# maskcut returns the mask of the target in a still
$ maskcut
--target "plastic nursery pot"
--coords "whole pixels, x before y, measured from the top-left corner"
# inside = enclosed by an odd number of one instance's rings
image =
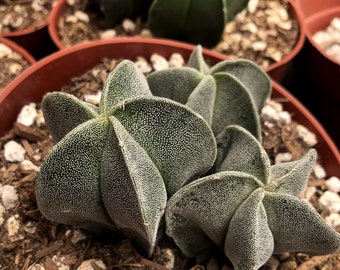
[[[297,6],[294,0],[289,0],[289,5],[288,12],[291,17],[296,19],[300,27],[300,31],[296,43],[292,49],[289,54],[288,54],[283,58],[279,61],[270,65],[266,68],[265,69],[272,79],[278,82],[282,82],[284,78],[287,73],[290,66],[294,57],[301,51],[304,45],[305,39],[305,37],[303,27],[303,18],[302,14],[300,10]]]
[[[309,77],[311,80],[323,94],[327,95],[333,102],[337,102],[340,106],[340,62],[326,53],[313,39],[314,34],[319,31],[327,28],[333,18],[340,17],[340,5],[337,7],[330,8],[314,14],[305,20],[305,29],[307,40],[304,50],[305,64]]]
[[[282,81],[289,67],[292,60],[298,53],[302,48],[304,43],[305,37],[303,32],[301,28],[302,20],[302,16],[298,9],[297,10],[296,5],[293,0],[289,0],[289,7],[288,11],[290,15],[294,18],[296,18],[300,26],[300,32],[298,38],[294,47],[291,52],[287,55],[281,60],[271,65],[265,69],[270,76],[277,81]],[[48,28],[51,38],[55,44],[60,50],[66,47],[62,42],[58,34],[58,29],[59,21],[61,17],[64,13],[67,6],[67,0],[59,0],[57,4],[52,11],[50,17],[50,22]]]
[[[340,0],[294,0],[296,3],[298,9],[300,9],[304,18],[305,19],[314,14],[329,8],[340,6]]]
[[[49,35],[48,28],[49,20],[49,16],[45,21],[45,22],[37,27],[30,27],[26,29],[10,32],[6,32],[0,33],[0,37],[3,37],[11,40],[27,50],[35,59],[39,59],[56,50],[56,48]]]
[[[109,58],[122,58],[134,60],[139,56],[150,57],[152,53],[157,53],[165,57],[169,57],[174,52],[180,53],[187,60],[196,46],[179,42],[160,39],[132,38],[117,38],[112,40],[98,41],[92,41],[61,50],[41,60],[24,72],[8,85],[0,95],[0,136],[11,128],[18,114],[23,106],[31,102],[40,102],[42,98],[47,92],[56,91],[69,82],[71,78],[86,71],[101,61],[104,57]],[[329,174],[340,177],[340,156],[336,147],[327,133],[312,115],[305,109],[303,105],[278,84],[273,81],[273,88],[272,97],[286,100],[284,103],[288,111],[292,112],[295,119],[315,133],[318,139],[319,144],[317,149],[321,157],[322,163]],[[209,50],[204,49],[203,52],[205,60],[209,65],[213,65],[222,60],[225,60],[225,56]]]
[[[21,55],[30,65],[34,64],[36,61],[30,53],[28,52],[23,48],[14,42],[6,38],[2,37],[0,37],[0,43],[4,44],[14,51]],[[0,87],[0,92],[1,92],[3,88]],[[0,61],[1,63],[1,59]]]

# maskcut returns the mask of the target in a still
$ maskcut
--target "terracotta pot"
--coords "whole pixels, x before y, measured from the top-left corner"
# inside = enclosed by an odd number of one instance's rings
[[[340,0],[293,0],[296,2],[297,6],[301,11],[304,18],[305,19],[314,14],[329,8],[340,6]]]
[[[39,59],[53,52],[57,49],[50,37],[48,30],[49,18],[47,18],[43,24],[37,27],[31,27],[26,29],[10,32],[0,33],[0,37],[3,37],[11,40],[27,50],[34,58]]]
[[[281,82],[286,74],[289,67],[293,58],[297,55],[302,48],[304,44],[305,38],[303,31],[301,30],[298,37],[297,41],[294,47],[291,52],[280,61],[275,63],[271,65],[265,69],[268,74],[275,80]],[[60,50],[66,47],[62,42],[58,35],[58,27],[59,21],[65,10],[67,6],[67,0],[59,0],[59,1],[52,11],[50,17],[50,22],[48,28],[51,38],[55,44]],[[302,15],[300,11],[296,6],[295,0],[289,0],[289,7],[288,11],[290,16],[294,17],[298,20],[300,27],[302,23]]]
[[[6,45],[12,49],[12,50],[17,52],[25,58],[30,64],[34,64],[36,61],[34,57],[27,51],[22,47],[16,43],[6,38],[2,37],[0,37],[0,43],[2,43]]]
[[[101,58],[125,58],[133,60],[138,56],[143,56],[148,57],[153,53],[158,53],[168,58],[173,52],[181,53],[186,60],[193,50],[195,46],[189,44],[166,40],[158,39],[130,38],[117,38],[113,40],[95,41],[85,43],[68,48],[55,53],[43,59],[35,64],[23,73],[4,90],[0,95],[0,136],[11,128],[19,112],[24,105],[30,102],[40,102],[44,94],[51,91],[56,91],[69,82],[72,77],[84,72],[100,62]],[[302,104],[278,84],[273,81],[273,90],[272,97],[286,100],[283,105],[293,114],[294,119],[298,121],[316,134],[319,144],[317,148],[323,165],[330,175],[334,175],[340,177],[340,155],[335,145],[324,129]],[[209,65],[213,65],[221,60],[225,60],[225,56],[209,50],[203,50],[204,56]]]
[[[303,16],[300,10],[297,6],[294,0],[289,0],[289,7],[288,11],[291,17],[296,18],[299,24],[300,28],[300,32],[297,40],[295,45],[289,54],[285,56],[282,60],[273,64],[272,64],[265,69],[272,79],[278,81],[278,82],[282,82],[289,69],[294,58],[302,49],[304,45],[305,39],[304,31],[303,26]]]
[[[28,52],[23,48],[14,42],[6,38],[0,37],[0,43],[2,43],[6,45],[14,51],[21,55],[30,65],[34,64],[36,61],[30,53]],[[2,88],[0,88],[0,91],[2,91]]]
[[[309,17],[305,21],[305,31],[308,42],[306,42],[304,59],[306,68],[309,74],[309,77],[314,84],[319,88],[322,93],[327,95],[331,100],[337,102],[340,106],[340,62],[326,53],[313,39],[313,35],[318,31],[326,29],[333,18],[340,17],[340,6],[321,11]]]

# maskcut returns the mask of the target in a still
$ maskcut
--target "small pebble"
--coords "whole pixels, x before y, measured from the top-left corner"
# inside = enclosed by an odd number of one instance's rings
[[[18,215],[14,215],[14,216],[9,217],[7,221],[7,227],[8,235],[9,237],[14,236],[19,232],[20,224],[20,222],[18,218]]]
[[[88,259],[90,260],[83,261],[79,267],[78,266],[77,270],[91,270],[108,269],[102,260]],[[95,265],[95,268],[92,266]]]
[[[0,43],[0,59],[11,56],[13,53],[12,49],[3,43]]]
[[[258,4],[259,0],[249,0],[247,8],[250,13],[254,13],[256,11]]]
[[[301,138],[306,145],[310,147],[312,147],[316,145],[317,143],[317,139],[315,134],[311,132],[305,127],[301,125],[297,125],[296,130],[296,131],[298,134],[299,138]]]
[[[35,233],[37,228],[36,224],[34,224],[34,223],[30,221],[28,222],[24,225],[24,231],[28,233],[33,234]]]
[[[40,264],[33,264],[35,265],[31,265],[28,269],[29,270],[45,270],[45,267]]]
[[[340,192],[340,179],[337,177],[334,176],[325,181],[325,185],[328,190],[333,192],[338,193]]]
[[[74,15],[77,19],[77,20],[85,23],[89,23],[90,21],[90,19],[87,13],[77,10],[74,14]]]
[[[15,207],[17,203],[18,199],[18,196],[16,190],[13,186],[9,185],[6,185],[2,186],[0,194],[1,196],[2,203],[6,209],[11,209]]]
[[[122,23],[122,26],[126,32],[132,32],[134,31],[136,26],[135,22],[131,21],[133,20],[128,19],[124,19]]]
[[[327,190],[327,191],[324,192],[319,199],[319,202],[321,206],[325,208],[331,213],[340,213],[340,196],[336,193]]]
[[[141,72],[145,74],[150,73],[152,70],[152,68],[148,62],[144,57],[137,57],[137,60],[135,62],[136,65]]]
[[[20,168],[24,171],[34,171],[38,172],[39,171],[39,167],[34,164],[29,160],[25,160],[20,163]]]
[[[275,164],[278,164],[288,162],[292,160],[292,154],[287,152],[285,153],[280,153],[276,155],[275,160]]]
[[[151,55],[150,60],[155,71],[163,70],[168,68],[169,66],[168,61],[162,56],[158,54],[155,53]]]
[[[25,158],[26,151],[20,144],[13,140],[11,140],[4,145],[4,156],[6,160],[6,161],[15,162],[20,162],[24,160]]]
[[[18,122],[26,126],[30,126],[34,123],[37,116],[36,104],[35,103],[31,103],[28,105],[23,106],[17,118],[17,122]]]
[[[170,56],[169,61],[169,67],[180,67],[184,66],[185,61],[184,60],[182,55],[178,53],[174,53]]]
[[[326,171],[320,164],[316,163],[313,168],[313,172],[316,178],[318,179],[322,179],[326,178],[327,174],[326,175]]]
[[[96,105],[98,105],[100,102],[101,97],[102,93],[103,92],[99,91],[95,94],[85,94],[84,96],[84,100],[89,103]]]
[[[339,225],[340,227],[340,214],[338,213],[331,213],[330,215],[324,218],[326,223],[333,227],[334,228],[338,227]]]
[[[117,36],[117,34],[116,30],[112,29],[111,29],[104,31],[100,33],[100,39],[109,39],[113,38]]]

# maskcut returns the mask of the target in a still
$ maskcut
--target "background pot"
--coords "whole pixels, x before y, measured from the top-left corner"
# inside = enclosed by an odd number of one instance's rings
[[[295,1],[298,9],[300,9],[302,14],[304,18],[305,19],[314,14],[329,8],[340,6],[340,0],[292,0]]]
[[[16,119],[17,115],[23,106],[31,102],[40,102],[44,94],[51,91],[56,91],[68,83],[71,78],[89,69],[100,62],[101,58],[125,58],[133,60],[138,56],[143,56],[148,57],[153,53],[157,53],[162,55],[168,57],[175,52],[181,53],[186,60],[196,46],[184,43],[159,39],[131,38],[117,38],[112,40],[96,41],[85,43],[59,51],[43,59],[35,64],[23,73],[4,90],[0,95],[0,136],[12,127],[13,123]],[[327,133],[318,122],[308,111],[303,105],[284,89],[274,82],[273,85],[272,98],[285,99],[284,105],[293,115],[295,119],[315,133],[319,143],[318,150],[323,165],[329,174],[340,177],[340,156],[336,147]],[[222,60],[225,60],[225,56],[209,50],[202,50],[207,64],[212,65]]]
[[[309,17],[305,21],[305,30],[308,41],[306,45],[305,61],[308,72],[313,83],[318,86],[322,93],[328,95],[331,100],[337,101],[340,106],[340,62],[327,54],[313,39],[313,35],[318,31],[326,29],[333,18],[340,17],[340,5],[337,7],[326,9]]]
[[[30,65],[34,64],[36,61],[30,53],[28,52],[23,48],[14,42],[6,38],[0,37],[0,43],[4,44],[10,48],[14,51],[21,55],[28,63]],[[0,86],[0,91],[2,91],[2,89]]]
[[[31,27],[26,29],[10,32],[0,33],[0,37],[3,37],[11,40],[27,50],[35,59],[39,59],[53,52],[57,49],[50,37],[48,32],[49,16],[42,25],[35,27]]]
[[[289,0],[289,6],[288,11],[289,15],[297,20],[300,26],[300,32],[295,45],[289,54],[287,55],[281,60],[265,68],[266,72],[276,81],[281,82],[285,76],[291,64],[292,59],[299,53],[302,48],[304,44],[305,38],[304,33],[302,29],[302,21],[303,17],[300,11],[296,6],[295,0]],[[50,22],[48,28],[51,38],[55,44],[59,49],[66,48],[59,37],[58,32],[58,27],[60,18],[62,17],[66,9],[67,5],[67,0],[59,0],[57,4],[52,11],[50,15]]]
[[[297,40],[295,45],[289,54],[287,55],[281,60],[273,64],[272,64],[265,69],[266,71],[270,76],[270,77],[278,82],[282,82],[287,74],[290,67],[291,67],[292,61],[302,49],[304,45],[305,40],[305,36],[303,26],[303,16],[300,10],[297,6],[294,0],[289,0],[289,7],[288,12],[291,17],[296,19],[298,21],[300,28],[300,32]]]

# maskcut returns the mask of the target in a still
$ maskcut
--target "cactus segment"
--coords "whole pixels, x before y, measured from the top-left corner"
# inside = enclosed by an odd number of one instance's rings
[[[216,137],[227,125],[240,125],[248,130],[261,141],[261,135],[259,113],[270,94],[271,86],[269,78],[261,68],[250,62],[245,60],[226,60],[217,64],[210,69],[203,59],[202,50],[202,46],[196,46],[189,59],[189,67],[173,68],[152,73],[147,78],[151,91],[155,95],[170,98],[188,106],[204,117],[211,126]],[[212,82],[211,77],[216,81]]]
[[[262,186],[266,185],[270,176],[270,161],[265,151],[260,143],[254,139],[248,131],[241,127],[232,125],[226,128],[223,133],[216,137],[218,151],[215,163],[215,171],[219,172],[226,171],[236,171],[248,173],[256,177],[260,181],[258,185]]]
[[[268,224],[274,236],[275,243],[274,254],[286,252],[302,252],[314,255],[322,255],[331,253],[340,250],[340,235],[324,221],[314,208],[313,208],[306,202],[294,196],[287,194],[267,192],[263,201],[268,217]]]
[[[270,97],[271,91],[271,82],[269,76],[264,72],[262,68],[253,62],[245,59],[238,59],[236,60],[229,60],[220,62],[215,65],[211,68],[210,74],[220,73],[221,72],[229,74],[237,78],[240,83],[249,91],[251,97],[252,97],[257,111],[260,113],[266,101]]]
[[[115,228],[114,224],[109,217],[104,207],[100,191],[100,173],[102,149],[107,139],[108,124],[96,118],[83,123],[79,125],[67,134],[59,143],[54,146],[52,151],[47,155],[40,169],[39,177],[36,181],[36,193],[38,206],[43,215],[48,219],[66,224],[82,227],[89,229],[106,227],[111,228]],[[96,133],[92,132],[96,129]]]
[[[187,67],[181,67],[179,68],[172,68],[151,73],[151,74],[147,76],[148,83],[151,90],[152,94],[156,96],[168,98],[172,100],[176,101],[182,104],[186,103],[189,96],[193,90],[201,81],[204,77],[204,75],[194,69]]]
[[[124,60],[118,64],[114,70],[110,73],[104,86],[103,93],[101,97],[100,106],[100,110],[102,114],[109,116],[113,107],[117,105],[124,106],[123,101],[129,98],[140,96],[145,96],[152,97],[147,81],[145,77],[141,71],[136,67],[134,63],[128,60]],[[117,78],[122,78],[118,80]]]
[[[307,152],[307,154],[297,161],[288,162],[275,165],[271,166],[271,176],[270,183],[266,189],[268,191],[281,193],[290,194],[294,196],[299,196],[306,186],[308,178],[316,161],[316,152],[313,148]]]
[[[255,270],[261,267],[272,255],[274,248],[274,243],[273,236],[268,225],[266,212],[262,203],[264,196],[264,191],[262,188],[258,188],[250,194],[248,198],[239,206],[230,223],[227,234],[224,249],[226,254],[233,264],[235,270],[244,269]]]
[[[58,142],[70,131],[80,124],[88,120],[98,117],[99,113],[98,107],[92,105],[88,103],[81,101],[75,97],[71,95],[65,93],[59,92],[53,92],[45,96],[42,102],[42,109],[46,124],[51,133],[54,143]],[[59,120],[62,119],[65,121],[61,126]],[[73,116],[77,115],[77,117]]]
[[[167,234],[174,239],[177,244],[185,254],[193,256],[196,252],[190,249],[197,244],[197,239],[205,239],[202,234],[207,235],[214,244],[222,248],[224,244],[224,240],[230,221],[240,202],[246,199],[254,189],[259,187],[253,176],[242,172],[221,172],[204,177],[193,182],[185,186],[172,196],[168,202],[166,210]],[[211,242],[203,241],[200,246],[195,248],[202,250],[208,249]],[[194,231],[190,230],[194,227]]]

